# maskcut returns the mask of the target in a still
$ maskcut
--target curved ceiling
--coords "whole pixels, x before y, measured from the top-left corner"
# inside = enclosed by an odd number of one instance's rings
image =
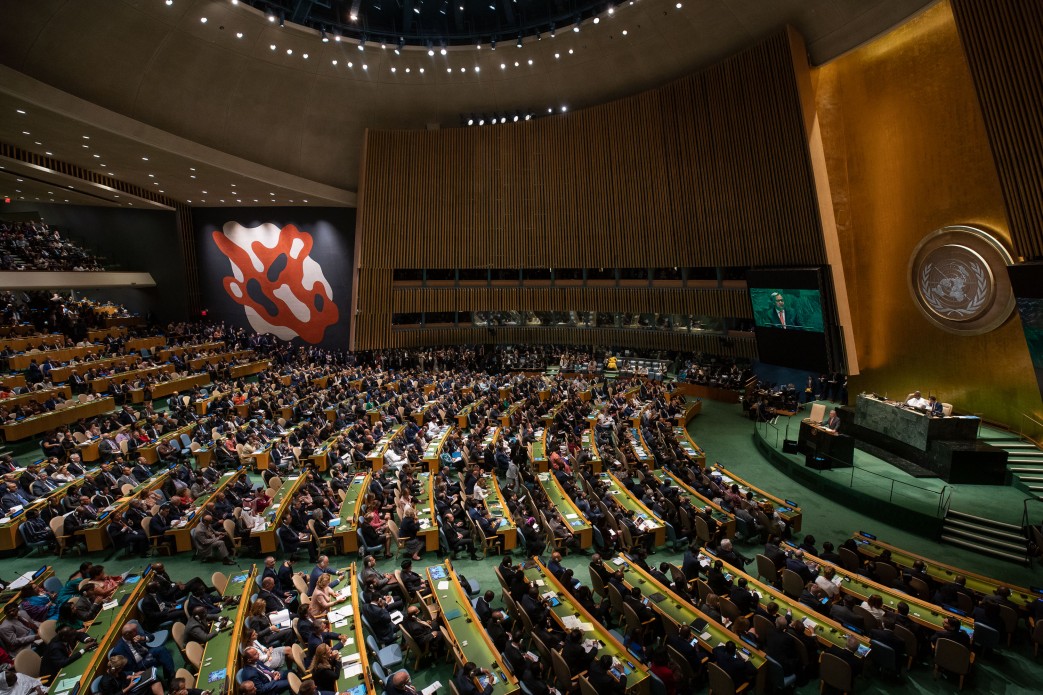
[[[269,21],[262,10],[228,0],[126,0],[109,0],[103,4],[74,0],[37,0],[6,4],[4,22],[0,24],[0,62],[27,79],[67,94],[66,106],[55,111],[80,127],[93,125],[75,104],[81,101],[121,117],[123,125],[99,124],[121,138],[134,139],[182,158],[187,156],[179,141],[196,145],[201,159],[208,151],[257,170],[259,179],[300,179],[336,189],[327,198],[345,204],[357,186],[364,129],[411,129],[459,126],[463,114],[530,112],[545,115],[601,103],[653,87],[718,61],[790,23],[804,35],[812,63],[821,63],[889,29],[933,0],[642,0],[619,4],[612,14],[585,21],[579,32],[569,30],[499,45],[449,47],[445,55],[423,48],[368,42],[363,47],[351,40],[322,42],[319,30]],[[199,198],[197,180],[188,179],[189,167],[179,163],[166,190],[181,200]],[[33,104],[33,88],[7,88],[0,79],[0,100]],[[115,160],[117,166],[146,187],[151,182],[134,162]],[[14,127],[0,131],[0,138],[20,138]],[[11,143],[33,151],[30,141]],[[237,164],[232,161],[224,167],[234,174]]]

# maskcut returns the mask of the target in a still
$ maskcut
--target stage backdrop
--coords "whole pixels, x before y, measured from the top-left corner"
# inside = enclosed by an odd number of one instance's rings
[[[208,317],[276,336],[283,340],[328,347],[348,347],[354,242],[355,210],[347,208],[197,208],[192,211],[196,230],[202,303]]]

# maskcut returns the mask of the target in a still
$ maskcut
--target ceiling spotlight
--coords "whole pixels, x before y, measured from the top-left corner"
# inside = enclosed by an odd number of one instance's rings
[[[468,117],[467,121],[467,125],[470,126],[474,124],[474,118],[472,117]]]
[[[514,116],[513,114],[513,122],[517,122],[519,121],[519,117],[516,113]]]
[[[502,124],[507,122],[507,120],[506,116],[502,116],[500,120],[501,125]]]
[[[595,16],[592,21],[593,24],[597,24],[600,23],[600,18],[596,16]]]
[[[444,40],[441,44],[440,51],[440,55],[445,56],[447,53],[447,49]]]
[[[551,38],[555,37],[556,28],[553,22],[550,26],[549,34]]]
[[[273,23],[276,21],[276,17],[273,11],[269,8],[267,15],[267,18],[269,22]]]
[[[334,30],[334,41],[337,42],[341,42],[342,38],[341,35],[338,30]]]
[[[281,28],[285,28],[285,17],[284,12],[280,11],[279,18],[279,25]]]
[[[523,45],[523,41],[522,36],[520,33],[517,40],[517,47],[522,49]]]
[[[607,14],[610,16],[614,16],[614,7],[610,5],[607,10]]]
[[[531,120],[533,114],[527,113],[525,115],[525,121],[527,121]]]
[[[324,28],[323,27],[320,31],[321,40],[324,44],[329,42],[329,38]]]
[[[364,51],[364,47],[366,42],[366,37],[363,33],[359,40],[358,49],[360,51]]]
[[[173,2],[173,0],[166,0],[166,5],[168,6],[172,6]]]
[[[482,127],[485,123],[484,118],[480,118],[478,121],[478,125]]]
[[[573,31],[578,33],[580,31],[580,27],[581,19],[578,15],[574,18],[574,22]]]
[[[428,44],[428,55],[433,57],[434,55],[434,50],[432,45],[429,41]]]
[[[243,32],[238,32],[237,31],[236,36],[238,39],[242,39],[244,35]]]
[[[208,20],[207,17],[201,17],[200,20],[201,23],[206,24]]]
[[[473,71],[477,73],[480,72],[480,68],[479,66],[475,66]]]
[[[677,10],[682,8],[682,4],[681,2],[677,2],[675,6]]]
[[[562,106],[561,108],[561,112],[563,113],[567,111],[567,106]]]

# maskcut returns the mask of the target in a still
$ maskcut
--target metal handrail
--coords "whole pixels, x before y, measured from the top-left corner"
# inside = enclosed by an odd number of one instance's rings
[[[1022,528],[1025,529],[1030,525],[1028,509],[1028,505],[1030,502],[1034,502],[1038,503],[1043,502],[1043,499],[1036,497],[1028,497],[1023,500],[1023,507]]]
[[[767,427],[771,427],[775,432],[775,447],[777,447],[780,430],[778,426],[774,424],[774,421],[770,420],[761,419],[758,414],[758,419],[754,421],[754,430],[756,434],[758,424],[765,424],[765,434],[767,431]],[[765,439],[767,438],[763,435],[760,435]]]
[[[946,517],[949,510],[954,489],[949,485],[947,484],[943,486],[940,494],[939,505],[939,517],[942,518]]]

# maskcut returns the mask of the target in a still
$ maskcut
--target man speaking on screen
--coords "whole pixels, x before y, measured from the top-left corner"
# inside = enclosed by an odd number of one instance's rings
[[[769,295],[772,301],[771,305],[768,311],[768,324],[782,329],[793,328],[802,328],[800,317],[794,308],[787,308],[785,304],[785,299],[781,292],[776,291]]]

